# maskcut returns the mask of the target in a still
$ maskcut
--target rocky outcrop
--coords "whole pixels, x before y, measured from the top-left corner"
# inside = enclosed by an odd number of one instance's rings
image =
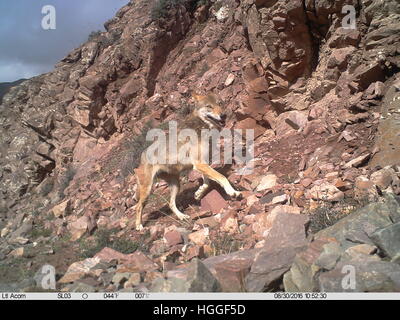
[[[3,96],[10,90],[10,88],[14,87],[22,83],[26,79],[22,79],[12,82],[6,82],[0,83],[0,104],[1,104]]]
[[[307,249],[297,255],[289,272],[285,274],[284,279],[285,290],[292,292],[318,291],[343,292],[399,292],[400,288],[399,239],[397,231],[400,218],[400,201],[388,195],[383,203],[373,203],[344,218],[334,225],[317,233]]]

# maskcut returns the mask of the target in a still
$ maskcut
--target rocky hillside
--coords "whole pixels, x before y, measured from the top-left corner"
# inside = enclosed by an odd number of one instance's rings
[[[28,80],[6,93],[0,108],[0,290],[32,290],[40,281],[39,268],[47,262],[57,268],[57,290],[72,291],[261,291],[400,291],[400,213],[398,196],[400,192],[400,4],[395,0],[323,0],[319,1],[297,0],[136,0],[121,8],[114,18],[105,23],[106,30],[70,53],[49,73]],[[168,190],[164,182],[157,183],[144,214],[145,229],[140,233],[134,230],[134,213],[136,182],[133,172],[142,149],[146,130],[174,119],[182,122],[190,104],[190,91],[217,93],[229,115],[228,128],[255,129],[254,174],[243,176],[224,170],[229,179],[246,196],[240,201],[228,199],[217,186],[198,203],[192,194],[201,183],[199,175],[191,174],[185,179],[177,205],[193,218],[188,223],[175,220],[167,206]],[[356,267],[357,287],[349,289],[341,287],[342,268],[347,265]],[[357,12],[355,29],[346,29],[341,26],[347,15],[341,8],[351,4]]]
[[[0,83],[0,105],[2,100],[3,97],[10,89],[11,88],[18,85],[24,81],[25,81],[25,79],[21,79],[13,82],[6,82]]]

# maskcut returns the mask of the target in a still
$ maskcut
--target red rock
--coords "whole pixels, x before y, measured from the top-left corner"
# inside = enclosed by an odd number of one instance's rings
[[[252,261],[247,259],[237,260],[223,262],[215,265],[215,271],[216,277],[219,281],[222,287],[223,292],[245,292],[245,279],[248,274],[250,270]]]
[[[166,232],[164,235],[164,239],[167,245],[169,246],[173,246],[179,244],[183,242],[183,240],[182,236],[180,232],[176,230],[171,230],[173,231]]]
[[[214,190],[210,191],[206,196],[201,199],[201,210],[204,211],[210,211],[214,214],[218,214],[222,209],[227,207],[227,203],[224,199],[219,193],[218,191]]]
[[[383,190],[384,190],[390,186],[393,180],[393,177],[397,177],[395,171],[391,168],[385,168],[380,170],[379,170],[371,174],[371,180],[372,182]]]
[[[90,218],[86,216],[81,217],[75,221],[69,224],[68,223],[68,228],[71,234],[71,241],[75,241],[81,238],[88,230],[91,222],[90,223]]]
[[[272,205],[279,204],[283,204],[287,202],[288,200],[288,196],[286,194],[282,194],[284,195],[277,196],[273,198],[271,203]]]
[[[221,224],[221,230],[228,233],[233,234],[234,234],[238,233],[239,229],[238,221],[236,217],[233,215],[229,215],[226,219],[222,219]]]
[[[339,201],[343,199],[344,197],[344,193],[330,183],[324,182],[324,183],[318,186],[318,185],[313,187],[308,193],[311,198],[315,200],[334,201]]]
[[[235,128],[237,129],[244,130],[243,135],[244,137],[246,133],[245,130],[251,129],[254,130],[254,139],[258,138],[260,136],[264,133],[266,129],[263,127],[257,124],[256,120],[255,120],[252,118],[247,118],[245,119],[240,121],[236,124]]]
[[[356,82],[360,84],[360,85],[363,89],[367,89],[371,83],[378,81],[384,81],[385,77],[382,67],[379,62],[375,62],[367,65],[359,65],[354,72],[354,76],[356,80]]]
[[[312,184],[313,182],[313,180],[309,178],[304,178],[306,179],[301,180],[301,185],[305,187],[306,188]]]
[[[275,129],[277,135],[282,136],[286,133],[292,130],[296,131],[302,128],[304,128],[308,121],[306,113],[299,111],[291,111],[280,114],[278,117]]]
[[[302,251],[306,248],[307,244],[305,228],[309,221],[308,215],[304,215],[283,213],[278,213],[276,217],[272,228],[265,240],[265,245],[255,259],[251,267],[250,272],[246,278],[246,291],[251,292],[262,292],[274,285],[274,282],[281,278],[290,268],[294,260],[297,253]]]
[[[196,223],[202,227],[207,226],[211,228],[213,228],[219,225],[219,222],[214,218],[216,217],[205,217],[207,218],[202,218],[197,220]]]
[[[106,247],[93,257],[105,262],[110,262],[113,260],[117,260],[121,265],[118,271],[122,273],[127,272],[139,272],[152,271],[156,270],[160,267],[153,262],[153,261],[140,251],[137,251],[131,254],[124,254],[110,248]]]
[[[346,47],[348,48],[337,49],[332,52],[331,56],[328,61],[328,68],[332,68],[337,67],[341,70],[342,70],[346,67],[350,57],[355,50],[355,48],[353,47]]]
[[[188,235],[189,240],[200,246],[205,244],[209,236],[209,230],[208,228],[204,228],[200,230],[192,233]]]
[[[85,275],[89,273],[92,268],[97,265],[100,261],[100,259],[95,257],[96,258],[89,258],[83,261],[76,262],[69,266],[67,271],[64,275],[58,282],[61,283],[68,283],[73,282],[79,279],[82,279]]]
[[[360,156],[350,161],[344,165],[344,168],[347,169],[353,167],[358,167],[363,165],[367,162],[371,155],[371,153],[367,153],[367,154]]]
[[[331,48],[335,48],[346,47],[349,45],[356,47],[358,44],[361,38],[361,33],[357,30],[350,30],[342,28],[337,28],[335,32],[331,37],[329,40],[329,45]]]
[[[268,83],[265,78],[266,77],[259,77],[247,83],[249,90],[259,93],[267,92],[268,88]]]
[[[185,256],[188,262],[189,261],[196,257],[200,259],[202,259],[205,257],[204,248],[203,246],[192,246],[194,247],[189,247],[187,251]]]
[[[256,192],[257,191],[261,191],[275,187],[277,184],[277,176],[273,174],[269,174],[262,177],[257,186]]]
[[[241,99],[240,107],[236,112],[242,117],[251,117],[252,119],[259,120],[257,121],[262,120],[267,111],[271,110],[270,100],[269,102],[268,96],[264,97],[255,97],[250,96]]]

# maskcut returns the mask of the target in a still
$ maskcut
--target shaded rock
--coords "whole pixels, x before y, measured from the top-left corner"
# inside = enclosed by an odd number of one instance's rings
[[[184,279],[170,277],[169,279],[158,278],[152,282],[150,289],[150,292],[188,292],[188,288],[186,280]]]
[[[364,260],[360,261],[354,260],[350,260],[339,264],[334,270],[322,273],[319,277],[319,290],[326,292],[400,292],[400,266],[389,262]],[[355,281],[347,280],[345,276],[350,274],[354,270]]]
[[[283,213],[278,213],[273,226],[265,241],[265,245],[257,255],[251,268],[250,272],[246,278],[246,290],[250,292],[256,292],[269,291],[277,288],[280,284],[283,276],[290,268],[297,253],[306,247],[307,243],[306,238],[305,228],[309,221],[307,216],[303,215]]]
[[[79,292],[83,293],[90,292],[95,292],[98,290],[93,286],[92,285],[79,281],[77,281],[72,284],[68,286],[63,288],[62,291],[67,292]]]
[[[153,281],[151,288],[151,292],[219,292],[221,288],[219,283],[205,265],[199,259],[194,258],[187,268],[183,273],[184,277],[180,278],[168,276],[168,279],[158,278]]]
[[[392,261],[400,262],[400,222],[397,223],[381,229],[375,231],[370,237],[376,246],[378,246],[380,250],[382,250],[384,254],[392,259]]]
[[[336,224],[321,231],[316,234],[316,239],[333,237],[337,239],[345,249],[355,244],[353,243],[364,243],[373,245],[373,243],[369,237],[376,231],[379,229],[387,227],[393,224],[393,221],[397,222],[400,221],[400,208],[396,200],[392,196],[388,195],[384,203],[372,203],[369,205],[360,209],[337,222]]]
[[[377,137],[374,148],[379,151],[374,154],[369,164],[370,167],[373,168],[378,166],[384,168],[387,166],[395,165],[400,163],[400,140],[398,134],[400,125],[398,112],[392,112],[400,109],[399,96],[400,98],[400,92],[396,90],[394,86],[391,86],[385,94],[383,98],[381,110],[382,116],[379,123]]]
[[[119,286],[123,286],[125,282],[129,280],[132,274],[130,273],[124,273],[116,272],[113,277],[111,282],[119,287]]]
[[[252,262],[251,260],[244,259],[242,260],[234,260],[223,262],[219,264],[215,265],[215,269],[216,277],[219,281],[221,285],[223,292],[245,292],[245,279],[250,271],[251,266]]]
[[[382,81],[386,78],[385,77],[382,66],[379,62],[375,62],[368,65],[360,65],[354,72],[354,77],[363,89],[367,89],[371,83],[378,81]]]
[[[308,245],[307,249],[297,254],[290,269],[290,271],[284,274],[283,281],[285,291],[290,292],[309,292],[316,291],[318,287],[317,276],[321,268],[315,264],[324,250],[324,246],[330,243],[330,241],[326,239],[321,240],[315,240]],[[330,265],[336,260],[335,256],[326,256],[321,262],[326,265],[327,259]]]
[[[141,277],[139,273],[133,273],[129,278],[124,284],[124,288],[130,288],[138,286],[141,282]]]
[[[187,271],[187,276],[188,292],[217,292],[221,291],[221,286],[217,280],[205,265],[204,263],[199,260],[200,259],[194,258],[190,264]]]

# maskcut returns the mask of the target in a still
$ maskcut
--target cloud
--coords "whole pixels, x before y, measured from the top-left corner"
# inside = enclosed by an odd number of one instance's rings
[[[75,48],[86,41],[90,32],[103,29],[104,22],[113,17],[117,10],[130,1],[126,0],[37,0],[33,1],[19,0],[3,0],[0,4],[0,82],[13,81],[22,78],[31,77],[52,70],[53,66]],[[41,23],[43,18],[42,9],[44,5],[53,5],[56,9],[56,20],[57,24],[55,30],[42,30]]]

